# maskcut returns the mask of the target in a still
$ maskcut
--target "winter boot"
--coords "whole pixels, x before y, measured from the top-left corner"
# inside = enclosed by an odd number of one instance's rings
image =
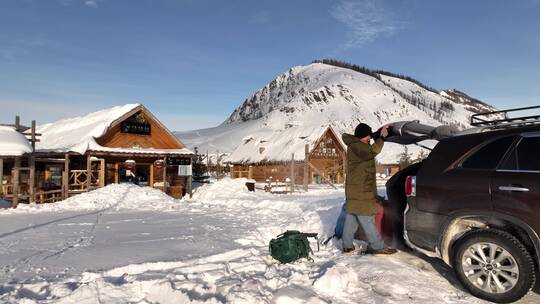
[[[354,245],[353,244],[352,248],[345,248],[343,249],[343,253],[345,256],[349,256],[354,254],[355,250],[356,249]]]
[[[387,247],[385,246],[384,248],[376,250],[369,248],[367,249],[365,253],[367,254],[378,255],[391,255],[397,253],[397,249],[391,247]]]

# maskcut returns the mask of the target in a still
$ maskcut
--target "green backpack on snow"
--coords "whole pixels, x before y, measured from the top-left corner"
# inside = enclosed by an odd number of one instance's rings
[[[304,257],[310,261],[314,261],[309,256],[310,252],[312,255],[313,253],[308,240],[308,236],[317,239],[317,233],[304,233],[293,230],[289,230],[282,234],[281,234],[276,238],[271,240],[269,244],[269,250],[272,257],[282,263],[288,263]],[[319,245],[317,241],[318,249]]]

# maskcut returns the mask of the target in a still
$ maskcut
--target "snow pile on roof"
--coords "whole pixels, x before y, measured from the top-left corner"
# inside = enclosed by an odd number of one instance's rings
[[[131,153],[151,153],[184,154],[193,154],[188,148],[178,149],[153,149],[147,148],[143,149],[135,148],[117,148],[103,147],[94,140],[104,135],[112,124],[114,122],[141,106],[140,104],[127,104],[122,106],[117,106],[88,114],[83,116],[65,119],[56,122],[43,125],[38,127],[37,133],[41,133],[40,141],[36,146],[36,150],[42,151],[63,152],[76,152],[82,154],[89,150],[104,152]]]
[[[26,153],[32,152],[32,148],[29,142],[26,137],[22,134],[16,131],[15,128],[7,126],[0,126],[0,156],[20,156]]]
[[[60,212],[69,211],[86,211],[110,209],[119,210],[144,210],[167,211],[177,208],[181,203],[161,191],[150,187],[144,187],[128,184],[112,184],[105,187],[71,197],[65,200],[51,204],[19,204],[17,209],[7,210],[0,210],[0,214],[9,212],[20,213]]]
[[[309,151],[315,148],[314,146],[328,128],[333,129],[327,125],[321,126],[310,126],[306,127],[300,126],[295,126],[280,130],[261,130],[256,134],[245,137],[243,142],[235,149],[226,160],[231,163],[249,163],[272,162],[290,161],[294,152],[294,159],[301,162],[305,157],[305,145],[309,144]],[[335,134],[339,142],[341,143],[340,135]]]
[[[43,125],[38,127],[36,132],[41,134],[40,141],[36,146],[37,150],[48,150],[58,152],[69,152],[71,151],[83,154],[93,146],[97,145],[94,139],[104,135],[107,130],[113,122],[130,112],[141,104],[127,104],[122,106],[117,106],[95,112],[82,116],[60,120],[56,122]]]

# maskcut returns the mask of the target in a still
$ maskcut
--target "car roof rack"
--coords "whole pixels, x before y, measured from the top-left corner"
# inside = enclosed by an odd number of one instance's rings
[[[535,125],[540,125],[540,106],[532,106],[528,107],[516,108],[511,109],[496,111],[475,114],[471,116],[470,125],[477,127],[485,127],[491,129],[521,127]],[[527,114],[534,114],[532,115],[513,117],[509,114],[513,114],[527,110]],[[532,110],[538,110],[536,111],[530,111]]]

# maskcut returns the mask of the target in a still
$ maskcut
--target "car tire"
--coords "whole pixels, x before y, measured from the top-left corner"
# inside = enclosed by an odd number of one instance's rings
[[[531,289],[535,282],[535,265],[530,254],[522,243],[512,235],[504,231],[492,229],[479,229],[467,233],[454,245],[452,264],[459,280],[469,291],[474,296],[497,303],[507,303],[516,301],[521,298]]]

